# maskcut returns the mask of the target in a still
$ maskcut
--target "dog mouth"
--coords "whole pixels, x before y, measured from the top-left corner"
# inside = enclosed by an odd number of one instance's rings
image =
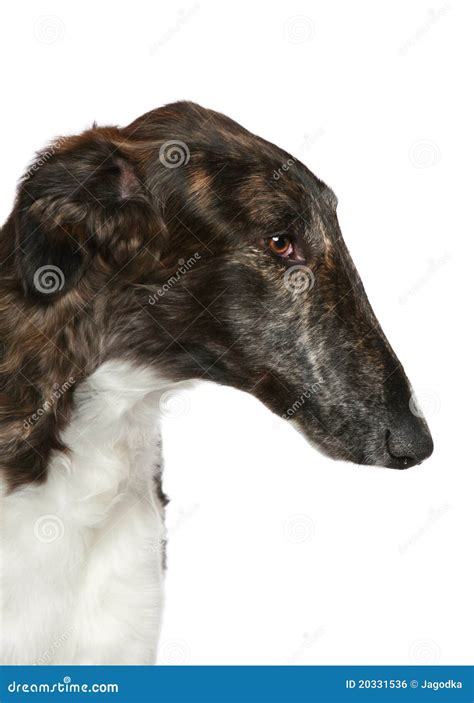
[[[327,431],[328,423],[323,423],[316,409],[311,407],[311,423],[307,417],[298,417],[292,418],[298,428],[318,451],[330,458],[366,466],[375,466],[401,470],[408,469],[420,464],[433,453],[433,441],[425,420],[421,417],[416,417],[411,414],[387,416],[385,425],[376,430],[368,426],[366,432],[351,436],[351,428],[346,426],[344,433],[336,434]]]

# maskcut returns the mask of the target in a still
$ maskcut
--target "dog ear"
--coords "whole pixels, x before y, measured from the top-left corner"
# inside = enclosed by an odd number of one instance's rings
[[[13,215],[16,234],[16,259],[25,292],[39,299],[53,300],[63,295],[75,287],[91,264],[93,257],[99,253],[106,265],[122,265],[133,256],[133,251],[143,243],[155,223],[154,211],[138,171],[138,164],[118,146],[120,134],[116,128],[91,130],[82,135],[61,140],[39,154],[21,182]]]

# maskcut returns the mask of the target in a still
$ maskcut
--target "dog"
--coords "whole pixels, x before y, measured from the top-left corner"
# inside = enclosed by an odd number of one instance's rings
[[[296,159],[225,116],[189,102],[179,102],[149,112],[124,128],[94,126],[80,135],[62,138],[39,153],[19,183],[14,209],[0,232],[0,443],[2,575],[2,623],[1,660],[5,664],[154,664],[163,602],[166,499],[162,490],[160,418],[173,393],[198,378],[252,393],[274,413],[287,419],[324,453],[338,460],[401,469],[420,463],[433,452],[432,438],[421,412],[414,410],[411,386],[373,312],[339,229],[334,192]]]

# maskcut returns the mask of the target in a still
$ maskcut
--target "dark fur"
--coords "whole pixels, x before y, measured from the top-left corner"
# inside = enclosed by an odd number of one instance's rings
[[[42,153],[19,187],[16,204],[0,235],[0,464],[12,488],[44,479],[51,450],[64,449],[58,437],[71,412],[76,384],[109,358],[120,357],[154,365],[173,380],[201,377],[254,393],[274,412],[283,416],[307,388],[313,388],[293,416],[310,440],[335,458],[404,468],[431,454],[432,444],[425,421],[409,413],[410,385],[376,319],[340,233],[332,192],[301,163],[273,145],[251,134],[228,118],[190,103],[177,103],[146,114],[125,128],[94,128]],[[266,247],[266,240],[277,232],[289,232],[315,278],[315,286],[295,297],[284,284],[284,273],[292,263],[273,256]],[[64,286],[54,294],[41,294],[34,282],[39,267],[56,265],[64,274]],[[178,168],[168,168],[159,160],[160,147],[169,140],[181,140],[189,150],[189,161]],[[73,376],[75,385],[26,431],[23,423],[45,402],[54,387]],[[197,251],[200,259],[151,306],[148,299]],[[292,165],[277,181],[272,176],[290,158]]]

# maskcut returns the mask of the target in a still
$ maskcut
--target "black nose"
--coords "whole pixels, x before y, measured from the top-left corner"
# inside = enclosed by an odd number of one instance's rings
[[[389,456],[387,466],[391,468],[405,469],[420,463],[431,455],[433,451],[433,441],[431,435],[424,419],[410,415],[401,420],[392,423],[386,434],[386,448]]]

